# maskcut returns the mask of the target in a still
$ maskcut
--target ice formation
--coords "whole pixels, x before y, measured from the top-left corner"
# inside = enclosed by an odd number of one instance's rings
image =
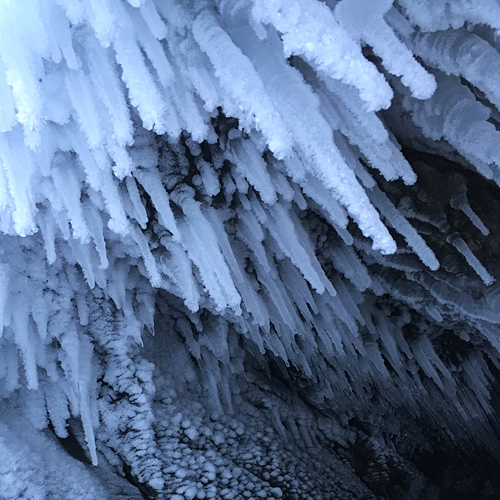
[[[176,500],[209,499],[436,499],[459,493],[476,498],[496,498],[500,485],[487,470],[500,460],[498,378],[500,367],[499,231],[500,141],[500,4],[493,0],[6,0],[0,3],[0,393],[0,498],[10,499],[154,498]],[[432,472],[425,463],[448,450],[461,458],[440,475]],[[474,461],[485,465],[478,477],[467,471]],[[465,474],[461,489],[451,484]]]

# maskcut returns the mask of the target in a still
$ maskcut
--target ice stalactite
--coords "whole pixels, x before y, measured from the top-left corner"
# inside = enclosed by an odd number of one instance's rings
[[[0,414],[0,453],[11,461],[0,473],[1,491],[33,498],[50,498],[59,473],[43,462],[64,454],[50,433],[94,468],[89,472],[69,460],[68,471],[89,486],[85,495],[120,497],[116,474],[123,476],[146,496],[179,500],[199,498],[432,498],[456,492],[446,479],[465,473],[468,494],[487,497],[499,484],[487,471],[500,456],[498,377],[500,367],[498,233],[499,136],[498,53],[499,6],[495,1],[241,0],[57,0],[29,0],[0,6],[0,396],[6,405]],[[439,475],[426,468],[428,456],[439,456],[448,447],[485,465],[476,482],[465,457]],[[64,498],[84,498],[79,490],[64,482]],[[34,442],[23,442],[16,417],[28,427]],[[22,453],[34,455],[32,463],[22,462]]]

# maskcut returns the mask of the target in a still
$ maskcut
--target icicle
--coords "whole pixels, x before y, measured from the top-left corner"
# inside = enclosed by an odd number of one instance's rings
[[[378,325],[377,332],[388,354],[389,361],[390,361],[394,369],[401,375],[403,368],[402,360],[396,343],[393,336],[391,325],[387,320],[386,316],[381,314],[382,315],[377,315]]]
[[[159,14],[155,5],[152,0],[145,0],[141,2],[140,11],[149,29],[158,40],[161,40],[165,38],[167,34],[167,29],[164,22],[161,18]]]
[[[148,217],[145,209],[144,204],[140,196],[135,179],[132,177],[126,177],[125,182],[126,182],[127,192],[133,207],[134,213],[128,215],[134,217],[141,227],[144,230],[148,221]]]
[[[78,312],[79,320],[81,326],[86,326],[89,324],[90,314],[90,310],[87,297],[83,294],[77,293],[75,296],[75,300]]]
[[[5,74],[7,83],[11,88],[15,104],[17,121],[24,127],[26,143],[28,147],[35,149],[40,145],[40,139],[39,131],[43,118],[43,100],[40,81],[40,67],[38,62],[30,52],[29,47],[37,47],[41,54],[47,46],[47,41],[42,23],[38,17],[38,7],[32,0],[31,5],[10,4],[7,8],[2,8],[2,17],[0,21],[0,54],[6,69]],[[17,36],[13,36],[12,29],[8,26],[14,26],[18,28]],[[20,16],[24,17],[23,22],[20,22]]]
[[[239,212],[238,216],[242,224],[240,224],[236,235],[246,244],[252,253],[253,256],[257,259],[259,264],[266,272],[269,271],[269,264],[265,249],[262,243],[264,238],[264,233],[260,224],[247,210]]]
[[[187,89],[184,83],[180,84],[178,76],[176,73],[176,81],[166,89],[164,94],[168,92],[174,105],[177,110],[177,114],[179,118],[180,128],[179,133],[183,130],[190,134],[193,139],[201,143],[208,138],[211,128],[206,122],[209,118],[207,114],[202,110],[198,100],[191,91]]]
[[[227,266],[220,251],[216,236],[213,230],[201,211],[197,202],[189,196],[189,193],[178,193],[177,201],[181,206],[186,216],[186,220],[178,226],[182,236],[182,243],[194,264],[198,267],[205,287],[216,303],[218,309],[222,310],[227,306],[238,309],[241,299],[234,285]]]
[[[110,297],[118,309],[123,309],[126,305],[126,289],[129,272],[129,267],[124,263],[120,261],[117,261],[114,266],[112,275],[110,278],[107,291]]]
[[[294,182],[301,183],[304,179],[307,171],[305,166],[301,160],[300,155],[292,155],[282,160],[287,174],[291,177]]]
[[[187,307],[193,312],[198,311],[201,299],[200,294],[198,290],[197,283],[193,275],[191,262],[181,244],[173,241],[167,241],[165,247],[172,255],[171,261],[164,260],[165,266],[164,270],[165,274],[171,276],[178,286]]]
[[[266,164],[262,157],[262,153],[258,151],[254,144],[250,141],[246,140],[234,140],[230,142],[230,150],[232,153],[229,157],[235,164],[236,170],[247,179],[250,184],[258,191],[265,204],[273,205],[276,201],[276,191],[270,176],[268,172]]]
[[[161,285],[162,279],[158,269],[156,260],[152,253],[149,247],[149,243],[143,232],[134,226],[132,226],[130,232],[130,236],[135,242],[139,248],[142,255],[145,267],[152,285],[155,287],[159,287]]]
[[[461,210],[484,236],[489,236],[489,231],[482,221],[478,216],[473,210],[469,203],[466,192],[461,192],[454,196],[450,201],[450,206],[458,210]]]
[[[312,324],[314,324],[313,316],[309,310],[309,306],[314,314],[318,314],[318,308],[309,287],[297,268],[286,258],[281,264],[284,271],[280,274],[289,291],[303,316]]]
[[[0,266],[0,338],[3,334],[4,324],[4,318],[5,310],[9,293],[10,270],[8,264],[2,263]]]
[[[380,352],[378,347],[375,342],[369,342],[365,343],[366,355],[371,363],[379,373],[379,374],[383,380],[391,377],[385,366],[384,360]]]
[[[378,187],[374,187],[371,191],[371,200],[395,230],[404,236],[409,245],[415,252],[426,266],[435,271],[439,268],[439,263],[431,249],[427,245],[425,241],[398,210],[394,206],[387,197]]]
[[[93,466],[98,465],[97,453],[94,432],[94,428],[97,423],[97,417],[92,407],[93,403],[93,394],[91,394],[92,368],[92,356],[93,352],[92,345],[86,337],[80,336],[80,357],[78,361],[78,374],[76,378],[78,386],[80,411],[85,437],[89,450]]]
[[[93,88],[86,74],[81,70],[71,71],[67,72],[65,80],[66,89],[70,97],[72,105],[78,116],[80,126],[85,134],[90,148],[93,149],[102,146],[104,136],[98,113],[97,100]]]
[[[94,288],[96,282],[96,278],[95,271],[98,266],[96,264],[95,268],[89,244],[79,244],[74,240],[68,238],[68,242],[72,251],[74,258],[81,268],[83,272],[85,279],[87,283],[90,288]]]
[[[6,77],[6,69],[4,64],[0,57],[0,101],[2,105],[0,109],[0,133],[6,132],[12,129],[17,122],[16,118],[14,101],[12,93],[12,88],[7,84]]]
[[[228,324],[226,321],[219,317],[210,325],[210,335],[200,335],[200,345],[206,346],[215,356],[221,363],[226,364],[229,362],[228,338]]]
[[[280,172],[273,169],[269,172],[277,193],[281,195],[286,202],[291,202],[295,196],[295,192],[293,188],[285,176]]]
[[[438,89],[430,100],[423,102],[415,100],[405,99],[404,106],[412,110],[412,119],[422,130],[426,136],[434,140],[440,140],[444,138],[474,165],[478,159],[480,161],[476,168],[481,171],[483,163],[487,165],[494,163],[498,168],[500,164],[500,154],[496,145],[499,139],[500,135],[493,124],[487,121],[490,116],[490,109],[478,102],[470,90],[459,82],[457,77],[445,75],[436,71],[435,75],[438,83]]]
[[[54,222],[52,217],[46,213],[38,214],[38,223],[42,233],[46,252],[47,260],[49,264],[53,264],[56,261],[57,257],[55,249],[55,229]]]
[[[135,167],[132,159],[125,148],[117,145],[113,142],[107,144],[106,150],[113,162],[113,173],[120,181],[131,174]]]
[[[196,166],[200,172],[206,195],[212,197],[217,195],[220,191],[220,185],[219,180],[217,174],[213,168],[210,164],[201,159],[196,159]]]
[[[359,89],[361,96],[370,110],[375,110],[388,107],[392,96],[392,92],[388,84],[371,63],[362,56],[360,48],[352,39],[346,31],[338,25],[330,9],[323,3],[313,0],[276,1],[271,3],[260,0],[255,0],[252,10],[252,15],[256,23],[271,24],[282,34],[284,51],[286,56],[294,54],[303,56],[322,72],[327,74]]]
[[[332,195],[319,179],[308,174],[301,184],[303,192],[323,209],[329,221],[339,227],[346,228],[348,223],[347,215],[336,199]]]
[[[51,302],[49,292],[42,293],[41,291],[37,290],[34,295],[31,306],[31,313],[36,325],[39,336],[44,345],[47,338],[48,332],[50,310]]]
[[[429,359],[433,364],[444,376],[449,382],[455,385],[455,382],[452,375],[443,363],[436,353],[429,337],[425,335],[420,338],[419,341],[420,348],[424,351]]]
[[[14,344],[3,344],[2,347],[2,361],[6,368],[5,385],[5,390],[9,392],[13,392],[21,387],[19,380],[20,380],[18,352]]]
[[[478,259],[472,252],[464,240],[455,234],[447,238],[450,242],[465,258],[467,262],[486,285],[491,285],[495,280],[488,272]]]
[[[209,112],[213,112],[222,100],[221,91],[215,76],[208,68],[210,65],[207,57],[200,49],[196,42],[192,38],[188,38],[180,44],[174,43],[169,43],[169,48],[176,65],[179,65],[179,71],[183,78],[183,86],[190,90],[192,85],[192,90],[199,96],[204,104],[204,109]]]
[[[411,45],[417,54],[424,57],[426,62],[448,74],[465,77],[470,83],[480,89],[496,107],[500,109],[500,93],[495,83],[498,70],[500,66],[500,58],[497,51],[486,41],[464,29],[432,33],[422,33],[413,38]]]
[[[412,344],[412,350],[416,360],[426,375],[433,380],[438,387],[443,391],[445,390],[442,382],[438,374],[432,365],[429,359],[428,354],[428,345],[422,345],[422,339],[419,339]]]
[[[68,403],[66,395],[62,391],[60,387],[55,384],[45,384],[44,390],[45,396],[45,402],[48,414],[57,436],[61,438],[65,438],[68,437],[67,422],[71,415],[68,409]]]
[[[439,311],[437,307],[426,305],[425,310],[429,316],[434,319],[437,323],[439,323],[443,322],[443,317]]]
[[[134,9],[129,9],[133,24],[136,37],[155,70],[157,74],[159,82],[165,87],[169,86],[172,82],[174,78],[174,74],[171,65],[159,40],[159,37],[164,37],[166,33],[165,26],[159,17],[153,21],[156,34],[152,33],[141,14]],[[150,6],[149,13],[156,12],[151,0],[147,3]],[[150,15],[149,20],[153,19]]]
[[[444,30],[451,27],[458,28],[467,22],[471,22],[475,24],[484,24],[497,30],[500,29],[500,8],[498,4],[495,0],[478,0],[471,4],[468,0],[446,1],[437,2],[426,0],[423,6],[421,2],[417,4],[408,0],[402,0],[401,3],[414,22],[422,27],[424,31],[431,31]]]
[[[172,233],[174,240],[179,241],[179,233],[175,219],[170,206],[169,197],[164,187],[159,173],[157,169],[144,170],[142,169],[137,169],[134,173],[134,175],[144,188],[149,195],[156,209],[163,227]]]
[[[123,92],[121,83],[117,76],[116,67],[116,63],[112,62],[108,52],[101,46],[97,42],[93,36],[86,36],[85,43],[88,48],[88,64],[92,84],[101,103],[105,106],[112,125],[113,135],[113,140],[120,146],[128,145],[132,143],[132,126],[130,114]]]
[[[14,211],[12,215],[15,230],[21,237],[36,232],[36,227],[33,220],[34,210],[31,191],[31,178],[34,168],[33,161],[24,143],[20,129],[17,126],[14,130],[8,133],[7,137],[3,134],[0,135],[0,168],[3,168],[8,184],[9,192],[12,197],[14,204]],[[23,165],[22,169],[17,165]]]
[[[291,149],[290,137],[273,101],[269,98],[261,80],[250,62],[234,44],[229,36],[218,24],[214,16],[205,11],[196,18],[193,27],[193,34],[200,47],[208,56],[213,65],[221,86],[238,104],[244,113],[245,122],[250,116],[254,116],[254,126],[266,136],[269,149],[279,158],[285,156]],[[241,82],[236,86],[234,82]]]
[[[355,285],[358,290],[363,291],[370,287],[371,283],[371,278],[365,266],[361,262],[355,253],[354,249],[350,246],[346,245],[341,245],[331,248],[330,256],[336,269],[343,273],[345,277],[351,281]]]
[[[271,314],[271,321],[276,324],[282,323],[292,330],[294,332],[300,322],[297,316],[295,308],[281,281],[280,281],[275,274],[277,272],[273,269],[275,277],[268,272],[259,272],[259,279],[267,293],[269,302],[268,307]]]
[[[414,96],[419,99],[428,99],[436,89],[436,83],[434,79],[415,59],[410,51],[395,35],[384,20],[383,16],[392,6],[393,0],[372,1],[368,0],[342,0],[336,6],[334,12],[335,17],[342,23],[350,35],[358,37],[372,47],[376,55],[381,57],[383,65],[391,73],[401,77],[402,83],[409,88]]]
[[[89,242],[89,232],[84,217],[81,202],[81,182],[76,176],[69,154],[59,153],[53,159],[52,177],[58,194],[62,199],[66,208],[69,220],[71,224],[74,238],[79,240],[83,243]]]
[[[28,390],[24,389],[24,402],[25,408],[24,413],[31,424],[34,427],[39,430],[46,428],[48,423],[47,420],[47,415],[42,392],[37,390]]]
[[[52,49],[51,47],[52,58],[54,62],[59,63],[64,56],[69,69],[74,70],[78,69],[79,65],[79,61],[74,50],[70,28],[70,24],[61,7],[56,4],[51,4],[47,2],[41,9],[48,36],[51,41]]]
[[[338,294],[340,300],[352,319],[362,325],[365,323],[358,306],[358,304],[362,301],[361,294],[357,294],[351,287],[338,277],[333,277],[332,282]],[[353,334],[357,335],[357,327],[353,332]]]
[[[20,294],[16,294],[15,308],[12,312],[14,321],[13,326],[15,342],[22,354],[28,387],[28,389],[34,390],[38,389],[38,381],[36,355],[36,350],[41,348],[40,344],[36,342],[31,333],[32,328],[30,324],[30,316],[28,298],[24,297]],[[27,282],[26,277],[23,281]],[[25,287],[25,290],[29,288]]]
[[[272,236],[276,241],[282,251],[302,273],[307,281],[321,294],[325,291],[324,281],[315,268],[320,267],[313,264],[316,262],[316,257],[307,252],[306,248],[300,240],[293,222],[288,212],[280,205],[276,205],[273,209],[267,224],[267,226]]]
[[[351,157],[353,154],[351,144],[358,147],[371,166],[379,170],[387,180],[393,180],[400,176],[406,184],[414,184],[416,176],[408,162],[404,157],[399,149],[399,145],[389,135],[383,123],[375,112],[366,112],[362,106],[362,102],[353,89],[342,83],[331,79],[324,79],[328,92],[322,85],[318,92],[324,104],[322,108],[334,109],[339,116],[338,126],[334,127],[335,142],[343,154],[347,152]],[[341,137],[336,129],[340,130],[348,140],[350,145]]]
[[[110,216],[110,220],[108,222],[108,227],[117,234],[126,235],[130,229],[130,224],[124,212],[119,191],[118,190],[118,184],[115,178],[113,178],[111,173],[108,169],[107,171],[102,171],[100,190],[104,199],[107,212]]]
[[[91,235],[95,244],[95,248],[99,255],[101,263],[101,269],[108,269],[109,264],[106,247],[106,242],[104,236],[104,229],[101,215],[95,207],[89,203],[84,203],[84,216]]]
[[[129,91],[129,97],[133,106],[137,108],[145,128],[149,130],[153,129],[160,134],[166,131],[171,131],[168,124],[164,121],[165,111],[165,106],[160,93],[149,71],[146,66],[141,52],[135,40],[131,39],[122,27],[114,40],[114,47],[116,51],[116,58],[123,71],[122,78],[126,85]]]
[[[480,318],[483,320],[478,322],[479,329],[482,334],[496,351],[500,351],[500,337],[498,333],[498,328],[497,324],[500,323],[500,319],[495,322],[496,324],[492,325],[487,318]]]

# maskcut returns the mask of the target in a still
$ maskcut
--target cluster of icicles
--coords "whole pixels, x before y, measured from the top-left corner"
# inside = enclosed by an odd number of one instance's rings
[[[80,416],[93,463],[97,461],[94,429],[115,423],[97,380],[105,381],[107,389],[133,396],[131,378],[152,381],[151,369],[142,379],[128,357],[130,339],[141,345],[144,326],[154,331],[155,290],[164,290],[166,299],[162,312],[192,358],[218,412],[231,407],[231,378],[244,373],[245,356],[266,367],[270,357],[286,375],[290,366],[311,384],[310,398],[341,413],[370,408],[370,390],[379,390],[390,404],[401,399],[394,387],[405,386],[405,409],[433,416],[428,400],[441,401],[443,418],[481,419],[477,412],[490,413],[491,362],[499,368],[497,266],[482,261],[473,246],[447,218],[449,210],[459,211],[478,237],[487,238],[490,230],[469,203],[466,178],[457,173],[448,194],[438,192],[426,201],[424,190],[410,188],[417,179],[392,131],[414,145],[456,160],[497,184],[500,180],[499,85],[500,58],[495,39],[500,26],[500,6],[493,0],[426,1],[210,0],[24,0],[0,5],[0,396],[18,394],[38,429],[50,424],[64,438],[69,416]],[[473,347],[455,364],[435,340],[453,325],[460,325],[461,337]],[[446,263],[424,235],[444,232],[449,250]],[[151,387],[142,400],[145,426],[153,426]],[[386,191],[393,181],[405,184],[410,195],[397,200]],[[453,258],[469,271],[465,282],[454,276]],[[163,488],[160,472],[142,478],[154,489]],[[396,114],[401,125],[390,130],[381,117],[391,123]],[[361,47],[369,47],[378,66],[366,58]],[[402,333],[412,327],[411,339]]]

